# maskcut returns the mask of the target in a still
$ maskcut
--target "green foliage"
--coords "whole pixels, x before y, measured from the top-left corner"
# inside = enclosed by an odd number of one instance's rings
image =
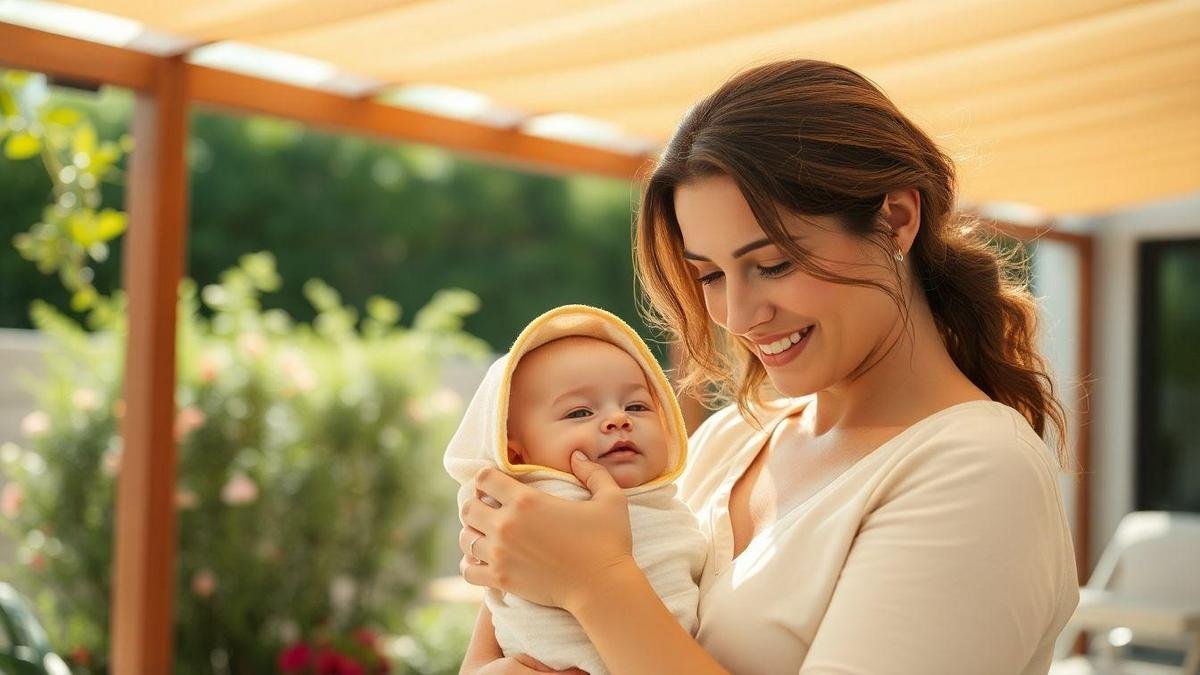
[[[273,118],[232,116],[198,108],[190,117],[188,274],[201,285],[212,283],[244,253],[260,250],[274,251],[283,277],[294,282],[318,276],[340,291],[344,303],[363,313],[371,296],[383,295],[406,307],[417,307],[442,287],[466,288],[480,298],[481,310],[467,318],[463,328],[501,352],[529,320],[555,305],[579,302],[605,307],[640,329],[635,307],[630,239],[632,186],[629,182],[586,176],[545,176],[480,162],[433,147],[390,143],[351,135],[335,135]],[[14,162],[0,159],[0,238],[11,237],[39,218],[51,185],[33,161]],[[0,326],[25,326],[29,299],[42,298],[70,312],[70,297],[46,283],[26,264],[6,265],[0,250]],[[118,138],[128,131],[132,100],[126,92],[110,88],[86,95],[54,87],[48,95],[47,108],[74,107],[91,119],[100,139]],[[267,302],[302,321],[315,315],[301,286],[282,286]],[[113,245],[108,265],[93,266],[96,290],[105,295],[118,287],[122,250]],[[104,183],[104,204],[118,211],[125,207],[120,181]]]
[[[33,262],[41,274],[57,274],[63,286],[70,295],[70,308],[77,312],[92,310],[100,296],[94,284],[93,264],[105,261],[109,255],[109,243],[123,233],[126,227],[126,215],[117,209],[100,209],[102,181],[120,179],[118,164],[130,147],[131,141],[126,137],[119,141],[100,141],[91,119],[71,107],[49,104],[44,78],[18,71],[0,73],[0,137],[4,137],[4,156],[15,163],[39,157],[51,182],[52,202],[42,210],[40,220],[27,230],[16,235],[13,242],[20,255]]]
[[[176,645],[178,674],[207,672],[215,654],[228,660],[231,673],[267,673],[289,636],[319,626],[346,633],[366,625],[401,630],[420,586],[437,564],[439,515],[453,510],[452,483],[441,474],[440,455],[462,410],[457,395],[438,387],[443,366],[450,358],[486,358],[486,345],[459,330],[465,315],[478,308],[478,299],[461,289],[439,293],[419,312],[411,327],[398,326],[399,307],[383,299],[373,303],[377,313],[359,322],[331,288],[317,281],[307,284],[317,312],[313,324],[298,323],[282,311],[262,308],[261,296],[282,284],[270,254],[253,254],[199,292],[186,282],[180,293],[176,435],[180,446],[176,503],[179,527]],[[113,481],[121,466],[121,383],[124,326],[120,298],[99,300],[109,321],[93,334],[43,302],[34,307],[35,322],[55,343],[48,374],[37,390],[38,410],[26,419],[27,448],[9,444],[0,451],[0,468],[19,492],[18,507],[0,526],[19,543],[19,566],[5,573],[39,589],[38,608],[61,652],[86,648],[102,673],[107,649],[114,510]]]

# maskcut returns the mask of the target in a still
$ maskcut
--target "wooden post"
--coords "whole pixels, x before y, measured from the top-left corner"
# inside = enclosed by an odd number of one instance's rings
[[[133,128],[135,143],[126,191],[130,225],[126,234],[123,275],[129,304],[124,389],[126,410],[122,423],[123,453],[117,489],[113,602],[111,613],[113,675],[165,675],[171,671],[173,649],[176,528],[174,500],[177,461],[174,436],[175,398],[176,304],[184,257],[187,203],[185,150],[187,135],[186,63],[179,57],[158,60],[150,89],[136,94]]]

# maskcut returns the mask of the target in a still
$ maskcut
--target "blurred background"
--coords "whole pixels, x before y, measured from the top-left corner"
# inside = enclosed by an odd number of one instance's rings
[[[1071,463],[1060,479],[1086,593],[1061,646],[1056,672],[1200,672],[1200,299],[1200,1],[987,2],[830,0],[819,2],[426,2],[279,0],[271,3],[0,0],[0,672],[150,672],[160,662],[180,673],[455,673],[469,635],[479,596],[458,579],[454,484],[441,468],[441,452],[486,366],[532,317],[558,304],[581,302],[611,309],[640,331],[669,370],[672,350],[637,316],[629,240],[640,175],[690,104],[743,68],[778,58],[809,57],[845,63],[872,79],[957,159],[961,209],[978,215],[1040,300],[1042,344],[1069,415]],[[691,428],[709,412],[689,402]],[[170,609],[171,621],[155,625],[152,608]]]

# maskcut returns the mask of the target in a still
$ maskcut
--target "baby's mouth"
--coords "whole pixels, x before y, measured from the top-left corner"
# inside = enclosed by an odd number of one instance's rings
[[[619,440],[614,443],[607,451],[601,454],[599,458],[612,457],[621,457],[642,454],[633,442],[626,440]]]

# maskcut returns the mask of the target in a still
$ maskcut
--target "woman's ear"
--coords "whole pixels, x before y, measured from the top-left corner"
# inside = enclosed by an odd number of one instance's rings
[[[886,194],[881,209],[880,214],[892,231],[893,242],[898,250],[906,256],[910,250],[920,228],[920,192],[915,188],[906,188],[892,191]]]

